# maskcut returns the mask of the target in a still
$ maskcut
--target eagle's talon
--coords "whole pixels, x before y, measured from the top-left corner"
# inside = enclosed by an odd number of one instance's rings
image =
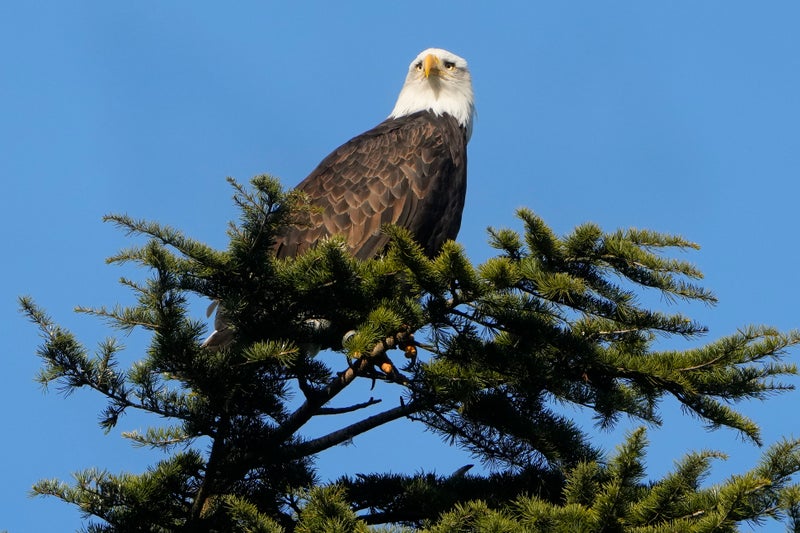
[[[412,361],[416,361],[417,353],[417,351],[416,346],[412,345],[407,345],[404,350],[405,354],[405,357],[412,360]]]

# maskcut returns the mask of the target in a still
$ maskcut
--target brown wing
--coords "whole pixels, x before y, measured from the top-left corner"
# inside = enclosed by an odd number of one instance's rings
[[[404,117],[386,120],[373,129],[352,139],[331,153],[297,188],[305,193],[312,204],[321,208],[320,212],[312,214],[306,224],[287,227],[277,238],[275,249],[278,257],[290,257],[302,253],[324,237],[337,234],[343,235],[352,253],[360,259],[372,258],[384,249],[388,240],[380,231],[381,226],[388,223],[402,226],[410,230],[429,255],[435,254],[445,240],[455,238],[459,231],[466,190],[466,135],[455,119],[448,115],[437,116],[429,112],[420,112]]]

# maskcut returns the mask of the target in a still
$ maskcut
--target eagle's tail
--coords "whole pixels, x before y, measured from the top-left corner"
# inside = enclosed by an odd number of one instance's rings
[[[229,345],[233,340],[234,336],[234,332],[227,322],[226,317],[225,309],[219,305],[219,300],[214,300],[207,309],[206,316],[210,317],[212,313],[216,310],[216,314],[214,320],[214,330],[202,344],[203,348],[221,349]]]

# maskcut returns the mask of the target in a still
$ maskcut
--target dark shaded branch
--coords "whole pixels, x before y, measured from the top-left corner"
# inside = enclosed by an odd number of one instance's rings
[[[412,402],[407,404],[402,404],[396,407],[372,416],[324,436],[303,443],[295,447],[294,451],[291,455],[298,457],[302,457],[314,454],[347,441],[358,435],[368,431],[386,423],[422,410],[424,406],[419,402]]]
[[[304,395],[306,399],[308,399],[318,392],[315,388],[311,386],[309,382],[306,380],[304,376],[297,376],[298,387]]]
[[[215,489],[220,472],[218,471],[219,465],[223,460],[226,450],[225,440],[230,428],[230,420],[226,417],[222,417],[219,423],[205,470],[205,474],[195,496],[191,509],[188,525],[191,529],[198,526],[199,522],[202,518],[203,512],[210,497],[216,492]]]
[[[361,515],[357,515],[359,519],[364,521],[368,525],[377,525],[390,523],[413,522],[419,521],[427,518],[425,514],[417,510],[409,509],[402,509],[391,511],[375,512]]]
[[[484,456],[499,459],[510,465],[525,466],[520,463],[520,457],[516,454],[511,454],[500,445],[500,441],[496,439],[497,435],[483,435],[479,432],[471,431],[467,430],[469,425],[468,421],[464,420],[462,424],[456,424],[444,414],[434,408],[426,410],[434,419],[439,421],[438,425],[434,420],[416,417],[408,417],[412,420],[422,422],[428,427],[432,427],[453,438],[457,437],[461,439],[475,450],[479,450]]]
[[[286,441],[314,416],[319,413],[319,409],[339,393],[359,376],[364,374],[373,365],[375,360],[384,357],[387,351],[396,345],[395,337],[388,337],[383,341],[379,342],[368,355],[363,356],[357,360],[343,372],[336,376],[325,388],[310,396],[306,400],[298,409],[293,412],[270,438],[277,443]]]
[[[351,366],[339,374],[323,389],[307,397],[306,401],[296,410],[291,414],[272,437],[277,442],[282,442],[289,438],[312,418],[319,410],[323,406],[368,369],[372,364],[368,357],[361,357]]]
[[[333,415],[347,413],[351,412],[371,406],[381,402],[381,399],[375,399],[371,397],[368,401],[352,405],[347,407],[337,408],[320,408],[317,413],[319,415]]]

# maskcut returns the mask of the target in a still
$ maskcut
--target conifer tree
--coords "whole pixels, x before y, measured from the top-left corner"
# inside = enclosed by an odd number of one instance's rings
[[[782,358],[800,339],[800,332],[783,333],[768,327],[749,327],[702,346],[681,351],[657,349],[657,338],[673,336],[695,339],[707,329],[682,314],[649,309],[638,301],[648,290],[673,301],[716,302],[711,292],[697,284],[702,274],[688,262],[667,257],[667,251],[698,247],[682,237],[635,229],[606,232],[590,223],[559,237],[529,209],[517,212],[524,231],[490,228],[490,242],[498,254],[481,265],[472,265],[460,245],[450,242],[431,260],[401,228],[386,227],[392,243],[384,256],[368,261],[355,261],[333,237],[299,258],[278,261],[271,252],[275,232],[308,207],[296,192],[284,192],[275,178],[258,175],[247,188],[230,179],[241,218],[229,228],[229,248],[217,251],[170,227],[117,214],[105,219],[148,242],[119,252],[109,262],[138,264],[151,272],[147,280],[121,280],[136,294],[136,305],[78,309],[124,332],[139,328],[150,333],[150,345],[129,369],[119,367],[120,344],[109,339],[94,354],[25,296],[20,306],[42,333],[40,383],[95,390],[106,402],[100,426],[110,430],[127,409],[154,414],[151,429],[124,434],[135,443],[164,449],[164,459],[141,474],[115,474],[95,467],[76,473],[74,483],[46,479],[34,485],[35,494],[54,496],[75,505],[88,517],[87,531],[367,531],[376,527],[431,531],[735,531],[739,524],[779,518],[796,528],[800,504],[800,489],[791,479],[800,468],[800,441],[784,441],[768,449],[760,465],[719,485],[704,488],[702,482],[716,453],[699,451],[684,458],[662,480],[644,481],[645,431],[634,431],[609,459],[592,444],[591,435],[557,407],[568,403],[592,409],[600,426],[612,427],[623,415],[658,425],[660,401],[670,396],[710,428],[727,427],[762,445],[758,425],[732,407],[732,403],[790,389],[778,379],[797,371]],[[320,482],[312,459],[332,448],[400,418],[411,418],[491,467],[490,475],[434,475],[435,464],[420,463],[421,474],[354,471],[333,483]],[[197,295],[222,305],[233,340],[224,348],[205,348],[206,318],[191,315],[189,301]],[[364,415],[317,439],[303,436],[303,429],[313,418]],[[354,405],[341,405],[336,396],[356,380],[371,380],[375,391]],[[344,357],[320,357],[320,350],[333,350]]]

